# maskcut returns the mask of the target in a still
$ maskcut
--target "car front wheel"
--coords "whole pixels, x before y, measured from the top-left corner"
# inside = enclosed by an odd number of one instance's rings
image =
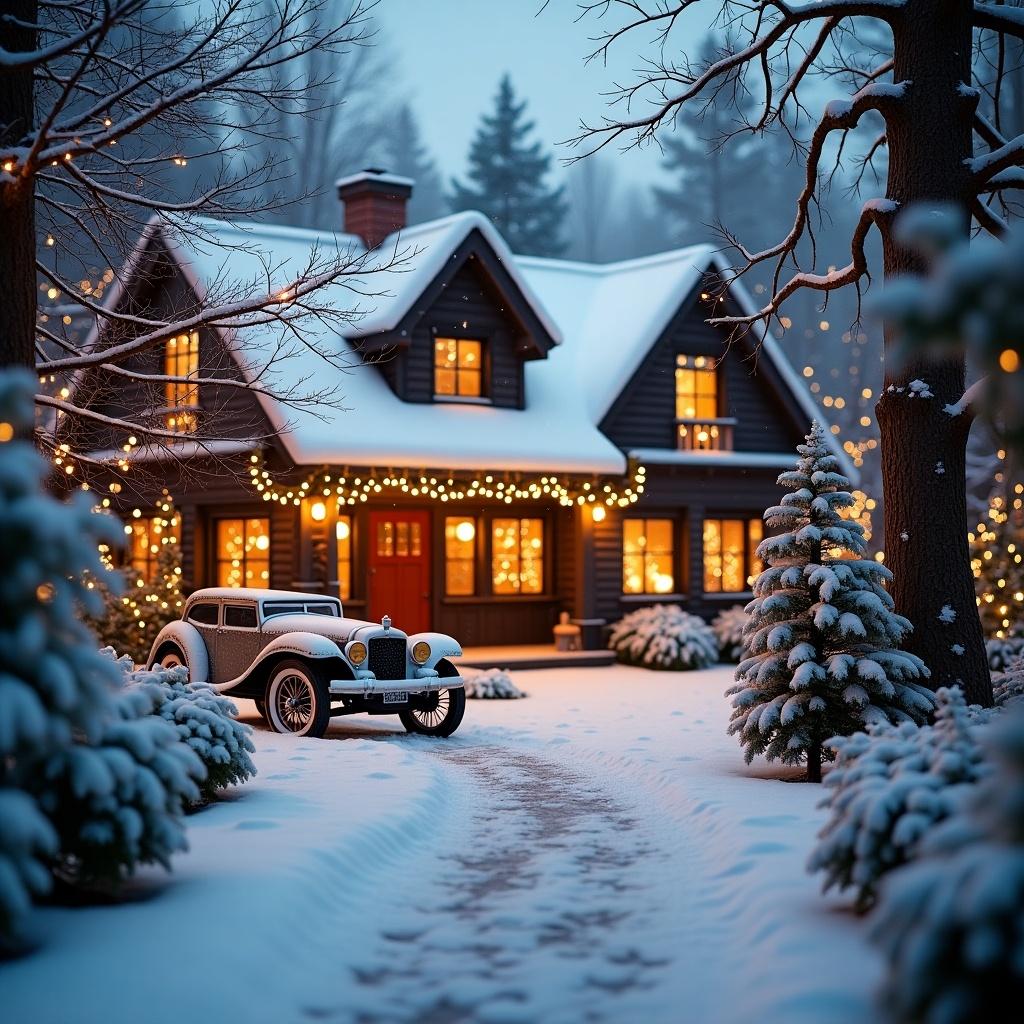
[[[155,664],[166,669],[182,666],[187,666],[183,652],[174,644],[166,644],[160,649],[155,660]]]
[[[315,667],[303,661],[291,660],[282,663],[275,668],[267,687],[265,701],[266,719],[275,732],[307,736],[322,737],[326,732],[330,719],[330,697],[327,683]]]
[[[398,714],[408,732],[429,736],[448,737],[454,733],[462,721],[465,710],[465,691],[462,687],[454,689],[443,689],[416,697],[417,705]]]

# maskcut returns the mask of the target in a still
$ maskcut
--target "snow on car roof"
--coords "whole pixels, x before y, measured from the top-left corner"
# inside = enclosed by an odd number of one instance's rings
[[[189,598],[189,604],[201,600],[268,600],[298,602],[316,601],[320,602],[327,601],[338,602],[337,598],[328,595],[255,588],[237,588],[220,587],[200,589],[194,592]]]
[[[407,253],[401,270],[372,272],[358,277],[361,296],[337,284],[334,300],[339,309],[359,311],[345,326],[320,320],[306,321],[303,332],[310,344],[284,341],[291,354],[269,372],[279,390],[307,391],[311,379],[340,387],[343,407],[288,408],[259,392],[258,397],[290,458],[298,465],[414,466],[435,469],[620,474],[626,471],[627,456],[598,429],[603,417],[679,307],[709,268],[722,266],[712,246],[698,245],[656,255],[600,265],[565,260],[515,256],[489,220],[477,212],[465,212],[411,227],[389,236],[379,249],[382,254]],[[417,403],[401,401],[377,367],[363,363],[354,346],[363,338],[395,329],[470,232],[482,233],[556,343],[545,358],[525,362],[525,408],[499,408],[483,403]],[[204,220],[201,237],[217,239],[230,250],[230,276],[239,281],[266,279],[264,259],[276,268],[282,288],[304,269],[311,248],[363,254],[364,244],[354,236],[296,228]],[[187,275],[202,295],[205,283],[224,277],[226,252],[206,241],[176,244],[167,239]],[[763,333],[763,350],[810,418],[821,413],[770,334]],[[277,355],[282,328],[269,324],[249,329],[246,336],[247,359],[260,351]],[[347,370],[330,364],[311,347],[321,348],[349,365]],[[856,473],[835,438],[829,442],[848,473]]]

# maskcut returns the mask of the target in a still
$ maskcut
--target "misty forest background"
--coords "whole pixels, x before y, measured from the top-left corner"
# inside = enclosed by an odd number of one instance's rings
[[[750,132],[744,115],[755,116],[756,94],[711,98],[696,112],[688,111],[657,142],[658,176],[635,175],[613,147],[589,156],[557,139],[543,139],[516,87],[516,68],[496,69],[488,102],[459,174],[444,177],[435,155],[448,140],[425,137],[411,101],[392,72],[396,57],[380,24],[372,23],[368,39],[343,55],[309,53],[286,74],[321,83],[305,91],[302,114],[282,107],[257,124],[238,122],[250,131],[238,157],[256,167],[272,158],[279,171],[261,184],[253,204],[276,208],[267,219],[324,230],[341,230],[341,211],[332,182],[360,168],[379,167],[416,180],[408,212],[410,225],[463,209],[480,209],[494,219],[515,252],[605,263],[710,241],[726,250],[731,236],[752,252],[778,241],[792,226],[796,197],[803,183],[806,136],[818,112],[811,109],[798,122]],[[822,409],[822,420],[839,436],[862,474],[860,501],[875,549],[882,549],[878,433],[873,413],[882,379],[882,341],[879,326],[864,314],[854,288],[830,294],[801,291],[789,300],[773,329]],[[824,166],[823,196],[816,218],[814,242],[828,267],[849,261],[849,240],[864,200],[885,193],[886,151],[877,141],[883,124],[866,122]],[[1024,53],[1006,54],[1002,119],[1011,135],[1024,130]],[[992,483],[992,447],[973,432],[967,483],[983,501]],[[169,187],[182,196],[202,191],[212,169],[201,157],[175,167]],[[843,39],[834,52],[834,64],[856,71],[879,54],[869,38]],[[98,299],[114,277],[109,261],[97,256],[96,265],[83,266],[83,286]],[[41,319],[78,319],[51,288]],[[744,278],[755,297],[765,295],[771,283],[762,269]],[[714,61],[723,39],[709,35],[699,50],[700,63]],[[152,16],[163,21],[177,16],[172,6],[156,6]],[[145,131],[135,144],[146,149]]]

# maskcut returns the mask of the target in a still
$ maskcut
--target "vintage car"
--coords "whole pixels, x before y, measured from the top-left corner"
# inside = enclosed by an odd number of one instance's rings
[[[170,623],[157,635],[148,660],[149,667],[185,665],[192,681],[204,681],[225,695],[253,698],[261,715],[276,732],[322,737],[332,717],[358,713],[397,714],[408,731],[433,736],[450,736],[460,724],[465,710],[464,682],[450,659],[462,654],[459,644],[449,636],[428,631],[410,636],[393,626],[387,615],[378,623],[344,617],[340,600],[319,595],[257,589],[224,589],[202,589],[188,597],[181,620]]]

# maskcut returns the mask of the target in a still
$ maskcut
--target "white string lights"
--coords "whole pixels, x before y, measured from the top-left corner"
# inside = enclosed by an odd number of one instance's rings
[[[372,497],[386,493],[429,498],[445,503],[490,499],[510,504],[515,501],[555,501],[564,506],[627,507],[637,501],[644,490],[647,469],[639,465],[632,468],[628,483],[609,479],[581,479],[551,474],[530,480],[502,478],[501,474],[489,473],[480,476],[428,475],[424,472],[389,470],[382,474],[369,470],[339,475],[325,468],[299,483],[283,483],[275,480],[264,466],[262,455],[253,454],[249,470],[251,484],[265,501],[298,506],[306,498],[335,496],[339,504],[351,506],[368,501]]]

